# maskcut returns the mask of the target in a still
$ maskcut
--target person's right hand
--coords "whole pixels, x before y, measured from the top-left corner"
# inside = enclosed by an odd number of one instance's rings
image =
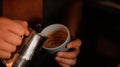
[[[23,35],[28,36],[29,35],[28,26],[27,22],[25,21],[16,20],[12,20],[7,18],[0,18],[0,57],[1,59],[5,59],[10,58],[12,53],[16,51],[16,47],[20,45],[22,41],[22,37],[20,36],[25,36]]]

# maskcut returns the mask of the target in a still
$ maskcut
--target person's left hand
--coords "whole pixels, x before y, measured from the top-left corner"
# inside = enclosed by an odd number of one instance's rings
[[[81,40],[80,39],[76,39],[74,40],[69,43],[68,42],[67,48],[74,48],[74,50],[69,52],[58,52],[56,55],[55,59],[61,67],[70,67],[76,64],[77,60],[77,57],[80,52]]]

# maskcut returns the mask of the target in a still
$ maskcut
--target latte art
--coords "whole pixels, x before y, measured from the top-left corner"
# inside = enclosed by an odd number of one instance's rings
[[[59,46],[63,43],[64,43],[67,38],[67,32],[66,32],[63,30],[58,30],[52,33],[47,36],[47,40],[45,41],[43,45],[45,46],[43,47],[50,48],[54,48]]]

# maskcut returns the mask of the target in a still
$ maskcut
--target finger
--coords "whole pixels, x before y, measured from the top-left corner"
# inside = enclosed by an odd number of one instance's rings
[[[0,50],[0,58],[5,59],[7,59],[11,57],[11,54],[8,52],[7,52]]]
[[[58,52],[56,56],[66,58],[71,59],[72,58],[76,58],[78,55],[80,51],[79,48],[75,48],[75,50],[70,52]]]
[[[68,42],[67,48],[79,48],[80,47],[82,43],[80,39],[75,39],[77,40],[74,40],[69,43]]]
[[[75,65],[76,63],[76,59],[69,59],[58,57],[56,57],[55,60],[61,63],[66,64],[72,66],[70,65]]]
[[[59,65],[62,67],[72,67],[70,65],[64,64],[59,62]]]
[[[13,33],[8,31],[8,32],[2,35],[1,37],[4,41],[16,46],[20,45],[22,41],[22,38],[19,36]]]
[[[24,28],[24,32],[27,37],[29,34],[28,25],[27,21],[26,21],[14,20],[23,26]]]
[[[24,28],[19,24],[15,22],[14,21],[7,18],[0,18],[1,23],[0,26],[0,30],[8,30],[20,36],[23,35],[24,35]]]
[[[76,58],[77,56],[80,52],[81,41],[79,39],[75,39],[77,40],[70,42],[72,43],[67,44],[70,45],[67,47],[72,48],[74,48],[74,51],[68,52],[59,52],[58,51],[57,56],[65,58],[70,58],[68,59],[72,58]]]
[[[0,40],[0,50],[2,50],[10,53],[15,52],[16,48],[16,46],[10,44],[2,40]]]
[[[21,27],[23,26],[19,24],[14,22],[14,24],[13,24],[8,27],[8,31],[13,32],[15,34],[20,35],[18,36],[24,35],[24,27]]]

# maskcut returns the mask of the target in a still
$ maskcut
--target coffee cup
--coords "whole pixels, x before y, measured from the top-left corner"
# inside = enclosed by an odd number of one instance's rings
[[[71,41],[71,37],[69,29],[64,25],[60,24],[54,24],[50,25],[44,28],[41,32],[41,33],[38,34],[47,38],[46,39],[43,44],[42,47],[45,51],[51,55],[55,55],[56,52],[61,51],[68,51],[68,48],[67,50],[66,45]]]

